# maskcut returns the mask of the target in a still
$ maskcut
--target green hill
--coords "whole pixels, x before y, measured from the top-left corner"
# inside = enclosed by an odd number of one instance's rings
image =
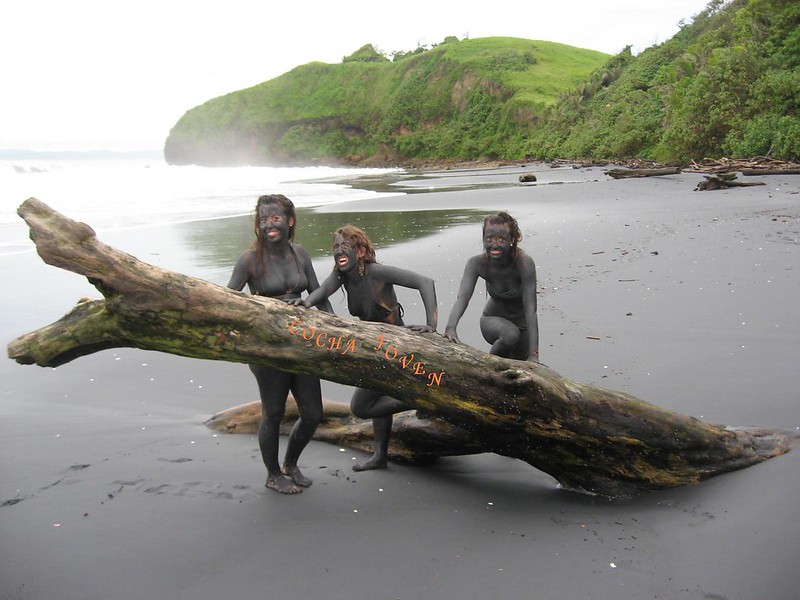
[[[579,84],[610,58],[605,54],[554,43],[508,38],[489,38],[465,40],[450,38],[432,49],[390,60],[367,45],[339,64],[308,63],[265,83],[214,99],[188,111],[171,130],[165,146],[165,156],[170,163],[223,164],[260,164],[330,162],[353,162],[396,163],[412,158],[422,159],[504,157],[514,153],[548,106],[555,104],[559,96]]]
[[[333,163],[400,164],[416,160],[534,159],[615,160],[642,158],[677,164],[706,158],[767,156],[790,161],[800,160],[800,3],[796,0],[711,0],[706,9],[684,24],[673,38],[634,57],[628,49],[615,56],[553,43],[512,38],[448,39],[432,49],[396,54],[392,62],[368,44],[338,64],[309,63],[258,86],[219,97],[188,111],[173,128],[165,144],[165,156],[170,163],[225,164]]]
[[[705,158],[766,156],[793,161],[800,159],[800,3],[795,0],[715,0],[671,39],[634,57],[626,50],[581,86],[560,100],[520,152],[539,159],[562,157],[589,159],[611,159],[646,158],[664,162],[684,163]]]

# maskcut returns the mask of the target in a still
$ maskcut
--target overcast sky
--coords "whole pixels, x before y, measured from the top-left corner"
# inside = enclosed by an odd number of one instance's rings
[[[630,44],[636,52],[674,36],[681,20],[688,22],[707,5],[708,0],[673,0],[666,2],[635,0],[501,0],[467,3],[408,0],[401,1],[323,0],[227,0],[213,3],[195,0],[141,0],[123,3],[110,0],[4,0],[0,12],[0,63],[2,67],[0,102],[0,148],[65,149],[160,149],[170,129],[185,111],[214,97],[268,80],[309,61],[335,63],[368,42],[387,53],[441,42],[446,36],[469,37],[507,36],[558,42],[613,54]]]

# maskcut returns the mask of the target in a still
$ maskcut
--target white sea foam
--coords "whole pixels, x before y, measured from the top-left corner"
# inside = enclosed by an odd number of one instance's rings
[[[269,193],[285,194],[299,207],[309,207],[389,195],[354,188],[334,179],[367,174],[379,174],[393,170],[320,167],[224,167],[172,166],[159,159],[45,160],[0,160],[0,256],[32,249],[25,224],[16,213],[18,206],[28,197],[36,197],[70,218],[88,223],[97,231],[139,227],[171,223],[222,218],[251,213],[258,195]]]

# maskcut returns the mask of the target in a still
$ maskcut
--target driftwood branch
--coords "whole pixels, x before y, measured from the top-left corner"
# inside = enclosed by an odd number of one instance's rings
[[[709,191],[722,189],[726,189],[734,187],[745,187],[766,185],[764,182],[744,182],[736,181],[736,173],[721,173],[717,175],[704,175],[704,181],[699,182],[694,191]]]
[[[478,454],[486,451],[476,438],[464,430],[439,419],[420,419],[414,411],[405,411],[394,416],[388,457],[393,461],[414,463],[428,462],[440,457]],[[314,439],[368,452],[373,450],[373,429],[371,421],[355,418],[346,404],[323,400],[324,416],[314,435]],[[205,424],[215,431],[238,434],[252,434],[257,432],[262,414],[261,401],[256,401],[229,408],[212,416]],[[290,394],[280,431],[282,435],[288,435],[300,414]]]
[[[766,157],[754,157],[747,159],[732,159],[728,158],[712,159],[706,159],[699,162],[693,160],[687,169],[695,172],[714,173],[729,173],[740,172],[744,175],[759,175],[800,174],[800,164]]]
[[[635,178],[670,175],[680,174],[681,170],[680,167],[665,167],[663,168],[622,169],[610,169],[605,171],[606,174],[615,179]]]
[[[742,168],[740,171],[743,176],[755,176],[778,175],[800,175],[800,168]]]
[[[262,364],[294,372],[304,372],[344,384],[370,388],[390,394],[415,408],[428,410],[444,421],[466,431],[485,450],[522,460],[551,475],[565,487],[608,496],[625,495],[694,483],[718,474],[746,467],[789,451],[798,440],[793,433],[777,430],[726,428],[668,411],[624,393],[569,381],[545,366],[499,358],[433,334],[420,334],[386,324],[359,322],[261,297],[255,297],[150,265],[99,242],[91,228],[64,217],[36,199],[28,199],[18,211],[28,224],[38,252],[45,262],[86,276],[104,296],[104,300],[81,302],[61,320],[9,343],[8,356],[21,363],[54,366],[109,347],[132,347],[206,359]]]

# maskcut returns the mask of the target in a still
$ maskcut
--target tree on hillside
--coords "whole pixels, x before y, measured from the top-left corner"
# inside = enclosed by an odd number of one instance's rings
[[[370,62],[374,63],[385,62],[389,62],[389,60],[383,53],[379,51],[371,44],[366,44],[347,57],[343,57],[342,63],[353,62]]]

